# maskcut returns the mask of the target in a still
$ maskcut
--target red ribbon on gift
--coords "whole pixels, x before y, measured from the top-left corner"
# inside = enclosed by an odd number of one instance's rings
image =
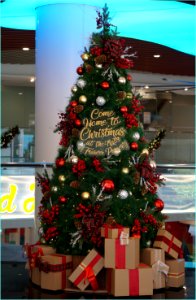
[[[38,266],[39,264],[39,257],[44,255],[43,250],[40,246],[37,251],[34,253],[32,253],[32,249],[35,248],[33,247],[38,245],[36,244],[33,245],[27,245],[25,246],[27,253],[27,255],[29,262],[30,269],[32,269]]]
[[[97,290],[98,288],[98,284],[94,272],[93,268],[102,257],[98,254],[97,254],[89,264],[88,266],[87,266],[82,263],[81,262],[79,266],[84,270],[80,273],[80,275],[75,279],[74,284],[77,286],[83,279],[84,281],[85,284],[87,279],[90,283],[93,290]]]
[[[115,267],[118,269],[125,269],[126,267],[126,257],[125,259],[126,253],[126,245],[122,245],[121,246],[120,241],[119,239],[115,239]]]
[[[139,269],[131,269],[133,270],[128,270],[129,274],[129,295],[132,296],[138,296],[139,294]]]
[[[171,240],[168,238],[164,236],[157,235],[155,240],[158,241],[166,243],[168,246],[168,248],[166,252],[168,253],[172,250],[171,249],[175,251],[179,254],[181,253],[181,247],[178,247],[173,241],[175,237],[176,236],[172,235],[172,239]]]
[[[108,230],[111,229],[118,229],[118,237],[119,239],[120,235],[124,228],[122,225],[117,224],[111,225],[107,224],[103,224],[103,226],[102,226],[105,230],[105,238],[109,237],[108,236]]]

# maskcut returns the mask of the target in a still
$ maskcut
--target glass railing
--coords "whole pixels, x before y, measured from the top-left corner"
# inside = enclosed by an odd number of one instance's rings
[[[177,164],[181,163],[186,164],[190,164],[195,162],[195,135],[194,131],[177,131],[167,130],[165,138],[161,141],[161,146],[155,153],[155,159],[157,163],[162,164],[166,164],[169,162],[173,164]],[[10,144],[8,148],[2,149],[1,154],[1,162],[31,162],[35,161],[34,156],[34,128],[20,128],[20,134],[15,137]],[[145,136],[150,142],[156,135],[158,129],[154,128],[153,130],[145,130]],[[5,130],[7,129],[2,129],[2,135]]]
[[[168,219],[172,221],[189,220],[194,220],[195,208],[195,166],[192,164],[157,164],[157,171],[162,174],[166,184],[158,189],[158,196],[164,201],[165,205],[163,212],[168,215]],[[12,199],[12,206],[14,206],[14,202],[23,200],[35,197],[35,178],[37,171],[42,172],[44,168],[47,168],[50,174],[53,164],[51,163],[19,163],[12,162],[8,163],[2,163],[2,177],[1,179],[2,195],[7,195],[7,199]],[[27,213],[22,216],[22,212],[18,213],[18,217],[24,218],[28,218],[29,214]],[[11,219],[14,214],[7,213],[7,218]],[[34,211],[31,211],[31,217],[34,218]],[[17,205],[21,208],[25,204],[20,204]],[[2,219],[4,219],[5,215],[2,215]],[[26,207],[27,210],[31,208]]]
[[[16,135],[13,140],[9,143],[8,147],[4,149],[1,149],[1,161],[4,162],[33,162],[34,160],[34,137],[35,135],[33,126],[32,128],[28,127],[30,128],[19,128],[20,134]],[[1,131],[2,136],[8,129],[8,128],[3,128]]]
[[[21,163],[12,162],[8,163],[2,163],[1,190],[0,212],[1,222],[1,227],[2,257],[4,261],[13,260],[13,253],[17,252],[18,261],[24,261],[22,246],[26,243],[33,244],[37,239],[36,232],[37,210],[35,207],[35,197],[37,197],[36,205],[38,207],[41,196],[37,196],[37,190],[35,193],[35,177],[37,172],[42,173],[45,167],[51,175],[53,163]],[[195,233],[194,229],[195,211],[195,166],[184,164],[179,165],[169,164],[158,164],[157,169],[166,180],[164,186],[159,188],[158,193],[159,197],[164,201],[165,207],[163,211],[168,217],[167,222],[179,221],[177,223],[183,224],[188,224],[188,238],[185,245],[183,246],[186,251],[186,261],[192,261],[194,256],[194,251],[193,249]]]

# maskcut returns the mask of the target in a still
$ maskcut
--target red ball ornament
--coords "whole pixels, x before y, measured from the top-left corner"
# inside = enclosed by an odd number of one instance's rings
[[[78,102],[74,100],[70,102],[71,107],[76,107],[78,104]]]
[[[79,66],[76,70],[78,75],[83,75],[84,71],[83,67],[80,66],[80,68]]]
[[[130,148],[134,151],[137,151],[139,146],[138,147],[138,143],[137,142],[133,142],[130,144]]]
[[[132,80],[132,77],[129,73],[127,76],[127,80],[130,81]]]
[[[112,192],[114,189],[115,188],[114,183],[113,181],[109,179],[106,179],[101,182],[101,187],[102,187],[104,192]]]
[[[122,106],[121,108],[120,106],[120,110],[122,113],[126,113],[128,111],[128,107],[126,106]]]
[[[76,119],[74,122],[77,127],[79,127],[83,124],[82,123],[80,119]]]
[[[110,86],[110,84],[106,81],[102,81],[104,82],[100,83],[100,86],[103,88],[101,89],[107,90]]]
[[[66,203],[67,202],[67,198],[64,196],[59,196],[58,199],[60,203]]]
[[[56,166],[59,167],[63,167],[64,166],[66,161],[65,160],[64,158],[57,158],[56,161]]]
[[[157,198],[154,202],[155,209],[158,211],[161,211],[164,207],[164,203],[161,199]]]

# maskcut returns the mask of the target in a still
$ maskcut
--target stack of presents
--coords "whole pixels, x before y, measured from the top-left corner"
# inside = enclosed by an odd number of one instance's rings
[[[147,248],[140,250],[140,238],[134,237],[129,237],[129,228],[115,227],[106,224],[101,230],[101,234],[104,238],[105,248],[104,257],[99,254],[94,248],[85,257],[57,254],[53,248],[45,245],[35,245],[27,246],[29,270],[32,282],[44,289],[50,290],[83,291],[90,288],[92,292],[104,289],[107,293],[116,297],[123,296],[143,296],[152,295],[154,289],[158,289],[170,287],[182,287],[184,283],[185,278],[184,259],[180,258],[182,254],[181,247],[181,242],[173,235],[165,229],[160,229],[158,232],[152,248]],[[100,273],[104,271],[104,276],[101,276],[103,282],[104,277],[104,287],[100,285]]]

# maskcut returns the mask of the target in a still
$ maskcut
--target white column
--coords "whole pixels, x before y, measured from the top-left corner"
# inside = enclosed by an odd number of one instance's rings
[[[59,146],[60,137],[58,133],[54,133],[55,125],[59,122],[58,113],[64,111],[69,99],[71,95],[71,87],[75,84],[77,76],[76,69],[83,62],[80,56],[84,51],[84,47],[88,46],[90,36],[96,29],[96,8],[91,6],[71,4],[56,4],[37,7],[36,51],[36,83],[35,106],[35,161],[40,162],[44,161],[49,162],[54,162]],[[42,196],[39,188],[36,188],[35,199],[36,199],[35,212],[35,242],[37,239],[37,233],[39,226],[39,222],[37,217],[38,213],[38,207]],[[36,170],[41,173],[44,170]]]
[[[43,161],[51,162],[55,159],[59,145],[59,135],[53,133],[55,126],[58,122],[58,113],[64,111],[71,93],[71,88],[74,84],[77,76],[76,69],[82,62],[80,55],[84,52],[84,46],[88,46],[90,35],[96,28],[96,8],[91,6],[71,4],[57,4],[41,6],[37,8],[36,52],[36,78],[35,123],[35,161],[39,162]]]

